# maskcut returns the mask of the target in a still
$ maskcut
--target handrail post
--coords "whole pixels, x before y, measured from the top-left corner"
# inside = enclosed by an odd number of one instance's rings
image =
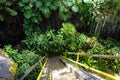
[[[42,64],[42,60],[40,63],[40,64],[41,69],[43,65]]]
[[[41,70],[36,80],[40,80],[42,76],[46,75],[46,74],[43,74],[43,71],[47,63],[48,59],[47,57],[43,59],[45,60],[45,63],[42,63],[42,61],[40,63]],[[42,75],[43,74],[43,75]]]
[[[110,59],[110,58],[106,57],[106,55],[97,55],[93,54],[95,55],[92,55],[88,54],[90,55],[87,54],[83,55],[85,54],[81,54],[77,53],[77,54],[74,53],[75,56],[76,54],[76,60],[70,59],[71,58],[66,58],[66,54],[64,56],[62,56],[66,61],[71,62],[76,65],[75,66],[78,70],[80,65],[82,67],[83,67],[88,70],[92,71],[103,76],[105,77],[103,78],[109,78],[111,80],[120,80],[120,78],[118,78],[112,75],[101,71],[90,67],[83,64],[79,62],[79,57],[81,56],[94,57],[101,58]],[[116,57],[116,59],[119,59],[120,59],[120,56]],[[115,59],[115,58],[114,58],[110,56],[112,58],[111,59]],[[71,54],[72,53],[67,53],[67,54]],[[101,56],[102,56],[103,57],[101,57]],[[115,57],[115,56],[114,55],[114,57]],[[99,56],[100,56],[100,57],[99,57]]]
[[[78,60],[79,62],[79,56],[81,55],[77,54],[76,63],[76,68],[78,69],[79,68],[77,64]]]
[[[67,54],[65,52],[65,58],[67,58]]]

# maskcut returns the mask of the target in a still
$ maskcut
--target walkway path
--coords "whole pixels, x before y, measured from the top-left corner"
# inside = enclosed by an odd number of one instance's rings
[[[51,75],[51,80],[77,80],[74,74],[70,72],[60,60],[60,57],[51,57],[53,58],[49,58],[48,62],[49,64]]]

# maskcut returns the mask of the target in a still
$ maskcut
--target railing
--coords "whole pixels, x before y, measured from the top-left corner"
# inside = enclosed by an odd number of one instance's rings
[[[70,52],[66,53],[69,54],[73,55],[71,54],[75,55],[88,57],[94,57],[98,58],[111,59],[120,59],[120,56],[109,55],[105,55],[95,54],[86,54],[86,53],[82,51],[81,53],[76,53]]]
[[[47,56],[45,59],[45,62],[43,64],[41,60],[40,64],[41,68],[42,68],[37,78],[37,80],[41,80],[42,77],[47,76],[47,72],[46,74],[44,73],[43,72],[48,60]]]
[[[84,69],[90,70],[105,77],[110,79],[111,80],[120,80],[120,79],[119,79],[112,75],[101,71],[99,70],[95,70],[97,69],[92,68],[81,63],[79,63],[79,60],[80,56],[93,57],[99,58],[112,59],[120,59],[120,56],[116,56],[108,55],[109,56],[105,55],[94,55],[79,53],[75,53],[70,52],[66,53],[63,53],[65,54],[61,57],[67,61],[74,63],[76,66],[77,69],[79,65],[80,66],[86,68]],[[76,60],[73,60],[67,57],[67,55],[71,55],[71,54],[76,56]]]
[[[41,80],[40,79],[42,76],[43,69],[44,69],[47,62],[48,58],[44,56],[45,57],[43,57],[37,62],[24,72],[21,76],[22,77],[20,77],[16,80],[22,80],[28,75],[29,75],[30,72],[34,69],[35,69],[36,66],[40,64],[41,69],[42,68],[40,73],[39,74],[37,78],[37,80]],[[46,61],[45,62],[43,65],[42,61]]]

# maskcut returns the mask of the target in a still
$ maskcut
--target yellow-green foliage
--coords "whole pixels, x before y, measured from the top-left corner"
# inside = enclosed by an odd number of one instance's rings
[[[7,66],[11,67],[9,69],[10,72],[14,74],[15,75],[10,75],[10,79],[13,80],[14,80],[17,75],[17,70],[18,64],[14,62],[12,63],[11,63]]]
[[[0,51],[2,54],[4,56],[8,58],[9,58],[9,55],[1,49],[0,50]]]
[[[62,26],[64,26],[60,29],[59,34],[60,35],[64,36],[65,38],[75,36],[76,31],[77,32],[75,28],[76,27],[72,25],[74,24],[67,23],[63,23]]]
[[[17,63],[16,65],[15,63],[13,64],[9,64],[9,65],[11,68],[10,71],[14,72],[17,72],[17,75],[19,76],[25,71],[29,68],[30,68],[30,66],[34,64],[41,56],[38,55],[33,52],[34,51],[24,50],[23,49],[22,54],[19,53],[17,49],[13,49],[11,45],[6,45],[4,49],[5,49],[5,50],[13,60]],[[18,63],[18,66],[17,71],[16,70],[17,65]],[[14,66],[16,68],[13,68],[10,66]]]

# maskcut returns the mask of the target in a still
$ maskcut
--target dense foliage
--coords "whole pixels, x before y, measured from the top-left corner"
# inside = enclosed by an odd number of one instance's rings
[[[96,24],[95,28],[92,24],[96,23],[104,22],[102,26],[103,28],[104,26],[106,17],[107,17],[111,14],[117,16],[117,15],[119,12],[120,8],[119,3],[120,5],[120,1],[118,0],[100,0],[102,1],[94,0],[51,0],[53,1],[49,0],[22,0],[18,1],[10,0],[1,0],[0,3],[0,20],[2,20],[3,22],[5,14],[4,13],[4,12],[8,12],[9,13],[13,16],[17,15],[17,11],[14,10],[14,8],[15,6],[18,10],[19,12],[21,9],[22,14],[24,17],[24,22],[23,27],[24,25],[24,31],[27,36],[31,35],[35,32],[37,31],[38,32],[40,31],[41,27],[40,25],[42,20],[46,18],[48,19],[55,12],[57,12],[57,16],[58,16],[60,20],[65,21],[69,21],[75,14],[79,14],[80,16],[80,20],[82,21],[82,27],[89,26],[87,25],[91,26],[91,30],[90,33],[94,33],[96,34],[100,33],[101,27],[97,26],[97,24]],[[76,23],[79,25],[81,25],[80,23]],[[118,21],[119,23],[119,20]]]
[[[24,31],[26,36],[25,40],[22,41],[22,44],[25,44],[25,50],[20,51],[17,49],[13,49],[12,46],[8,45],[4,48],[7,53],[14,59],[14,61],[18,63],[18,76],[19,76],[27,69],[38,60],[41,56],[46,54],[50,56],[60,55],[64,52],[79,52],[83,51],[87,54],[100,54],[113,55],[117,56],[120,55],[120,43],[111,39],[104,40],[100,38],[92,36],[90,37],[84,34],[85,33],[80,33],[76,30],[75,26],[69,23],[63,23],[61,28],[58,31],[56,30],[45,28],[42,30],[40,25],[43,19],[49,19],[51,15],[55,12],[57,12],[57,14],[61,22],[69,22],[69,20],[74,16],[72,15],[78,14],[80,15],[80,19],[82,22],[82,24],[78,23],[80,25],[84,24],[84,28],[86,26],[94,26],[91,24],[99,23],[95,27],[91,27],[91,34],[92,32],[99,33],[100,29],[98,25],[102,22],[103,22],[102,27],[104,27],[106,17],[110,14],[118,14],[120,9],[120,0],[103,0],[99,1],[95,0],[88,0],[88,2],[84,2],[84,0],[19,0],[17,3],[17,9],[22,12],[22,14],[24,17],[24,21],[23,25],[24,27]],[[79,61],[85,64],[95,68],[98,69],[108,72],[114,72],[119,74],[120,72],[120,60],[109,60],[93,58],[85,58],[81,57]],[[18,12],[14,10],[13,6],[15,2],[13,1],[15,0],[1,0],[0,3],[0,21],[4,21],[5,17],[4,13],[8,13],[12,16],[16,16]],[[32,75],[30,79],[32,79],[33,74],[38,71],[35,68],[35,72],[31,73]],[[68,57],[76,59],[75,58],[74,56],[70,56]]]
[[[11,0],[0,0],[0,13],[1,11],[0,16],[0,21],[4,21],[4,17],[6,16],[5,13],[6,12],[10,14],[12,16],[16,16],[17,14],[17,12],[13,9],[11,7],[13,3]]]
[[[9,55],[18,65],[18,71],[17,69],[18,76],[22,75],[23,72],[29,68],[30,68],[31,65],[35,64],[36,60],[37,62],[39,58],[40,60],[41,56],[34,53],[34,51],[27,50],[23,50],[22,53],[19,53],[18,49],[13,49],[11,45],[6,45],[4,49]]]
[[[53,30],[46,31],[45,33],[40,33],[40,34],[36,32],[30,36],[30,37],[23,41],[23,43],[25,43],[29,49],[35,50],[41,53],[51,53],[51,55],[54,54],[59,54],[67,50],[68,51],[78,51],[81,46],[84,46],[84,42],[85,44],[84,40],[86,40],[87,36],[83,34],[78,33],[73,25],[68,23],[64,23],[62,28],[57,32],[56,32]]]
[[[27,36],[31,35],[35,32],[38,31],[36,32],[40,31],[41,27],[40,25],[42,20],[46,18],[48,19],[54,12],[57,12],[57,14],[60,20],[64,21],[68,21],[74,16],[72,15],[78,14],[80,15],[80,19],[82,22],[83,27],[88,26],[88,25],[91,26],[91,31],[88,31],[92,34],[99,35],[106,22],[105,20],[110,14],[115,15],[119,13],[119,0],[113,0],[115,1],[107,0],[108,1],[104,0],[99,1],[95,0],[89,0],[85,2],[84,0],[80,1],[81,0],[51,0],[53,1],[47,0],[31,0],[33,1],[27,0],[20,0],[18,4],[20,8],[24,15],[24,31]],[[82,25],[81,24],[77,23],[78,25]],[[102,22],[104,23],[102,23],[100,27],[100,24]],[[96,26],[95,24],[96,22]],[[95,25],[92,25],[93,24]]]
[[[63,27],[57,32],[56,32],[53,30],[46,31],[46,32],[41,34],[37,33],[35,33],[29,38],[23,41],[31,50],[35,50],[40,53],[45,53],[43,54],[49,53],[50,57],[51,55],[55,55],[62,54],[64,52],[79,52],[83,51],[87,54],[99,54],[112,55],[116,56],[120,55],[120,43],[111,39],[104,40],[96,37],[89,37],[86,35],[82,33],[77,32],[75,28],[72,24],[66,23],[62,23]],[[120,71],[120,64],[119,66],[120,60],[108,60],[104,59],[90,58],[80,58],[80,62],[81,62],[97,69],[99,69],[108,72],[114,72],[119,73]],[[75,58],[74,56],[70,56],[71,58]],[[106,66],[106,68],[103,67]]]
[[[112,40],[113,39],[102,40],[104,39],[97,39],[96,37],[92,37],[91,36],[90,41],[86,42],[88,43],[87,46],[88,47],[90,48],[86,50],[86,53],[89,54],[100,54],[109,55],[120,56],[120,43],[117,42]],[[101,70],[112,74],[117,73],[119,74],[120,72],[120,64],[119,66],[120,60],[115,60],[105,59],[99,58],[101,59],[95,58],[91,58],[93,57],[88,58],[88,57],[86,58],[80,58],[80,62],[81,62],[94,68],[99,69]]]

